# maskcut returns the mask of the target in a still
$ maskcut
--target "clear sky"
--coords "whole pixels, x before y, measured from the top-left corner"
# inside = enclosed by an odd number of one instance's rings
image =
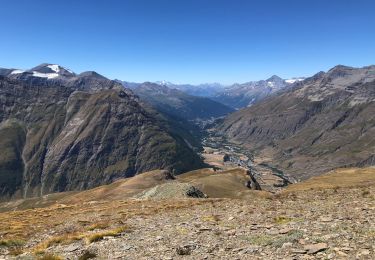
[[[309,76],[321,70],[326,70],[337,64],[353,66],[363,66],[375,63],[375,1],[371,0],[224,0],[106,0],[99,1],[77,0],[43,1],[39,0],[0,0],[0,67],[27,69],[44,62],[60,64],[77,72],[94,70],[108,77],[137,82],[146,81],[166,80],[179,83],[193,83],[218,82],[226,84],[266,78],[274,74],[287,78],[297,76]]]

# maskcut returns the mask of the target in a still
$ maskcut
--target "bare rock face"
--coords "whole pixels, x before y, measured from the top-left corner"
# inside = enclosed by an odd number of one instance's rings
[[[342,66],[338,66],[325,73],[321,72],[312,77],[297,83],[292,87],[249,108],[244,109],[230,115],[219,125],[219,130],[233,141],[240,143],[256,153],[261,158],[267,158],[267,162],[299,179],[305,179],[312,176],[317,175],[337,167],[374,165],[375,137],[375,123],[374,119],[375,109],[375,65],[358,69]]]
[[[132,176],[139,173],[155,169],[168,169],[177,173],[202,166],[202,161],[180,136],[171,132],[165,121],[155,116],[153,111],[144,108],[130,90],[126,90],[119,84],[95,73],[84,73],[77,76],[67,70],[59,69],[54,65],[37,66],[37,72],[15,73],[0,78],[0,142],[2,149],[0,153],[0,197],[4,198],[25,196],[27,197],[60,191],[81,190],[109,183],[118,178]],[[63,74],[52,78],[38,77],[34,75],[55,75],[49,70],[44,70],[44,66],[49,66]]]

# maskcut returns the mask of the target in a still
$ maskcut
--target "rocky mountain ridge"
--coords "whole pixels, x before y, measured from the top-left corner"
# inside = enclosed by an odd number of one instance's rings
[[[240,143],[256,153],[261,160],[295,176],[304,179],[338,167],[374,165],[375,137],[375,123],[373,115],[375,114],[375,66],[371,66],[360,68],[345,67],[340,65],[333,68],[326,73],[322,72],[295,84],[277,95],[270,97],[251,107],[239,111],[230,115],[218,126],[221,132],[234,142]]]
[[[236,109],[240,109],[246,107],[252,106],[252,105],[257,103],[269,96],[274,94],[283,89],[289,87],[298,82],[303,81],[304,78],[300,78],[285,80],[275,75],[265,80],[246,82],[248,83],[237,84],[227,87],[222,91],[217,94],[212,98],[217,101],[227,105]]]
[[[2,150],[0,154],[0,194],[2,198],[17,197],[27,197],[59,191],[80,190],[111,182],[117,178],[130,176],[153,169],[169,169],[177,173],[191,169],[202,167],[202,162],[183,137],[171,129],[167,119],[159,115],[153,110],[142,105],[132,91],[124,89],[119,83],[110,80],[94,72],[83,73],[78,75],[54,66],[62,74],[52,78],[35,76],[33,71],[51,75],[49,65],[44,64],[29,71],[0,77],[0,139]]]

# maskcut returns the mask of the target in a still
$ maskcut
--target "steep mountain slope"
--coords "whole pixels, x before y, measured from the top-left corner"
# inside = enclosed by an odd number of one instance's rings
[[[158,110],[166,114],[189,120],[200,119],[206,119],[223,116],[233,111],[234,110],[222,104],[208,98],[192,96],[185,93],[179,90],[168,88],[167,86],[146,82],[135,88],[133,90],[141,99],[150,103]]]
[[[362,166],[375,164],[375,65],[358,69],[342,66],[336,66],[326,73],[322,72],[297,84],[290,89],[284,91],[278,95],[268,98],[253,106],[242,110],[228,116],[219,126],[222,133],[232,140],[242,144],[257,153],[259,159],[301,179],[316,175],[331,169],[344,166]]]
[[[266,80],[257,81],[253,81],[241,84],[235,84],[226,88],[212,97],[215,100],[233,108],[238,109],[250,106],[256,103],[274,93],[286,87],[291,85],[296,82],[303,80],[304,79],[298,79],[284,80],[279,77],[275,75]]]
[[[142,106],[137,97],[117,83],[107,79],[94,72],[89,72],[78,75],[52,66],[59,71],[58,76],[50,78],[34,74],[35,70],[13,74],[0,78],[0,140],[2,147],[0,154],[0,197],[15,197],[39,195],[58,191],[81,190],[112,182],[115,178],[132,176],[145,171],[156,169],[169,169],[177,173],[201,167],[202,161],[180,135],[171,131],[157,115],[156,112]],[[51,66],[44,64],[36,68],[38,73],[51,75],[55,73],[42,68]]]

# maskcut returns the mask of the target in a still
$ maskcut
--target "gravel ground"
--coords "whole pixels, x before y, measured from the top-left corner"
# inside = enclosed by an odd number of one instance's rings
[[[307,191],[300,193],[274,197],[269,199],[259,198],[252,200],[217,200],[199,199],[207,202],[192,205],[187,208],[178,208],[145,216],[137,215],[127,219],[124,223],[129,229],[118,236],[106,236],[101,240],[92,243],[82,240],[66,244],[62,243],[51,246],[46,251],[52,254],[60,256],[64,259],[76,259],[85,254],[94,256],[98,259],[375,259],[375,206],[374,199],[375,187],[316,191]],[[17,258],[23,259],[32,258],[31,253],[25,253]],[[1,249],[4,255],[0,258],[8,258],[6,249]],[[161,201],[147,202],[158,204]]]

